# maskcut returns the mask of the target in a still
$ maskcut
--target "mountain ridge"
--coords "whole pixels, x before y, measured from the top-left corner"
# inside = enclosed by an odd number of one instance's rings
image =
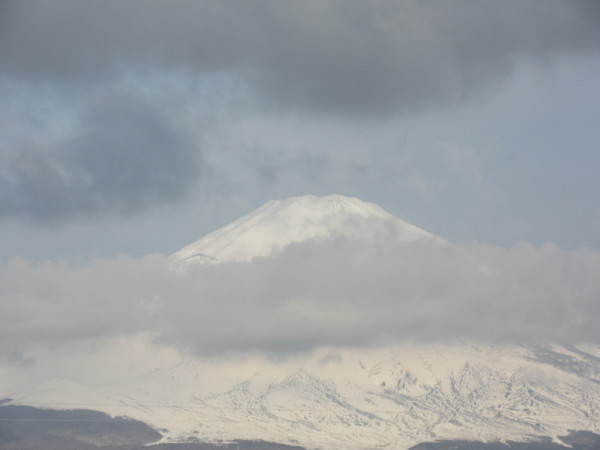
[[[292,243],[304,242],[310,240],[323,240],[344,237],[371,240],[375,240],[383,238],[396,240],[400,242],[423,242],[441,244],[444,240],[394,216],[375,204],[363,201],[356,198],[334,194],[322,197],[311,195],[287,198],[282,200],[271,200],[252,212],[221,228],[212,232],[174,253],[170,258],[174,267],[184,267],[196,264],[235,262],[250,262],[256,258],[269,256],[279,252]]]
[[[66,409],[75,407],[101,410],[113,417],[126,416],[149,424],[162,433],[161,443],[202,442],[268,441],[314,449],[407,449],[423,443],[440,441],[501,442],[533,441],[549,438],[557,443],[573,429],[600,433],[600,345],[588,343],[551,343],[525,344],[465,341],[458,337],[422,342],[398,339],[359,344],[313,345],[304,350],[278,356],[245,349],[218,355],[178,349],[150,333],[146,336],[131,336],[108,348],[101,361],[112,362],[112,351],[139,352],[154,360],[134,375],[113,364],[111,375],[86,372],[78,377],[49,377],[21,386],[5,386],[0,395],[13,399],[7,404]],[[378,242],[423,243],[412,251],[447,244],[444,240],[392,216],[378,206],[352,198],[337,195],[322,197],[307,196],[269,202],[255,211],[183,248],[170,257],[176,269],[194,265],[232,262],[250,264],[258,258],[273,256],[293,243],[312,241],[317,244],[332,239],[347,238]],[[284,323],[285,332],[317,323],[312,332],[329,331],[338,309],[323,321],[303,321],[297,309],[289,308],[259,324],[269,340],[276,340],[267,325]],[[278,305],[274,303],[232,303],[219,326],[236,334],[247,323],[254,324],[248,309],[240,311],[239,304],[262,307],[267,313]],[[194,327],[201,326],[195,315],[231,299],[226,295],[187,313]],[[400,310],[383,310],[385,315],[376,316],[374,336],[386,319],[396,328]],[[358,317],[363,321],[369,310],[380,307],[370,288]],[[429,265],[416,267],[426,275],[419,283],[429,282]],[[328,279],[332,275],[327,264],[318,267]],[[389,302],[400,301],[395,285]],[[168,271],[177,284],[185,278]],[[395,278],[400,268],[387,264]],[[392,251],[403,252],[404,246],[390,246]],[[250,272],[246,266],[235,266],[241,273]],[[211,276],[220,269],[212,267],[205,271]],[[268,272],[266,284],[273,284],[272,272]],[[243,300],[248,300],[249,289],[242,289]],[[340,303],[340,310],[351,305],[352,301]],[[207,281],[195,273],[189,279]],[[343,292],[351,297],[356,287]],[[300,286],[292,284],[292,297]],[[350,245],[346,250],[366,249]],[[197,292],[186,299],[196,301]],[[202,335],[203,339],[211,340],[214,335]],[[178,327],[184,316],[176,316]],[[225,282],[240,283],[235,277]],[[169,306],[179,298],[169,298]],[[297,304],[308,302],[302,296]],[[436,311],[430,307],[427,318]]]
[[[599,346],[564,347],[556,345],[543,348],[566,362],[562,367],[555,365],[535,348],[510,345],[455,344],[398,344],[391,346],[358,349],[340,348],[320,349],[308,354],[277,361],[258,356],[243,356],[236,360],[185,356],[180,362],[128,380],[117,377],[111,382],[97,383],[58,380],[28,389],[10,392],[11,404],[61,408],[56,399],[63,399],[62,408],[92,407],[114,416],[127,416],[162,430],[163,442],[263,440],[308,448],[363,449],[377,448],[406,449],[419,443],[458,439],[483,442],[530,441],[549,436],[556,441],[571,430],[600,431],[600,381]],[[586,377],[577,373],[580,365],[588,365]]]

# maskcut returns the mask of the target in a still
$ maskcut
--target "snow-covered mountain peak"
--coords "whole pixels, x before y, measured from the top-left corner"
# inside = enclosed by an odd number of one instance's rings
[[[345,214],[366,217],[385,217],[390,215],[377,205],[362,201],[356,198],[335,194],[322,197],[310,195],[290,198],[282,200],[275,200],[267,203],[267,205],[272,205],[272,209],[276,209],[283,214],[310,216],[314,217]]]
[[[256,210],[226,226],[209,234],[172,255],[171,260],[177,268],[199,263],[218,263],[235,261],[248,262],[256,258],[268,256],[282,250],[290,244],[312,240],[323,240],[347,237],[369,240],[386,239],[403,242],[421,241],[442,244],[442,239],[397,218],[376,205],[355,198],[338,195],[330,195],[322,197],[308,195],[280,200],[272,200]]]

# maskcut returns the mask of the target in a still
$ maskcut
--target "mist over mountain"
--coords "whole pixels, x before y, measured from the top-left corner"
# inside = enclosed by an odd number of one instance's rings
[[[600,0],[306,0],[299,2],[276,0],[0,0],[0,441],[0,449],[139,449],[149,444],[160,450],[233,448],[372,449],[591,449],[598,446],[600,407],[600,212],[599,208]]]
[[[376,205],[334,194],[326,197],[305,196],[272,202],[168,256],[154,255],[139,260],[124,257],[77,266],[62,264],[33,265],[17,260],[3,265],[2,282],[0,395],[12,399],[8,404],[60,409],[85,408],[142,421],[160,432],[162,443],[264,441],[308,448],[408,448],[418,444],[454,446],[457,439],[467,442],[548,442],[561,447],[572,430],[600,432],[600,340],[596,300],[600,290],[600,256],[588,250],[568,251],[549,245],[539,248],[525,244],[509,249],[480,245],[458,246],[394,217]]]
[[[108,340],[131,335],[151,335],[154,341],[203,354],[252,350],[283,354],[306,351],[324,345],[369,345],[405,339],[429,342],[458,337],[502,343],[543,341],[596,342],[600,339],[600,307],[596,300],[600,292],[600,254],[587,249],[566,250],[550,244],[538,248],[524,242],[509,249],[481,244],[457,246],[395,218],[373,205],[337,196],[341,203],[315,197],[303,197],[272,203],[168,257],[154,254],[140,259],[123,256],[84,264],[47,262],[37,265],[18,258],[1,264],[0,337],[3,343],[2,352],[9,360],[26,362],[45,345],[74,345],[96,339]],[[197,261],[218,261],[218,264],[191,264]]]

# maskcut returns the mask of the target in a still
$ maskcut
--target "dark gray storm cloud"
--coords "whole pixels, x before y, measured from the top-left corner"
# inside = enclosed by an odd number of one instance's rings
[[[199,266],[183,275],[168,270],[166,258],[156,255],[139,260],[127,258],[99,261],[75,268],[55,263],[34,266],[21,260],[3,264],[0,271],[0,341],[5,349],[14,353],[31,346],[62,344],[80,340],[149,333],[159,341],[204,354],[252,349],[270,352],[294,352],[324,345],[362,345],[392,340],[428,341],[458,337],[495,342],[526,342],[534,340],[597,341],[600,337],[600,254],[587,250],[566,251],[551,245],[537,248],[525,243],[510,249],[482,246],[465,249],[447,246],[369,244],[348,240],[327,243],[294,245],[275,258],[257,260],[251,264],[225,264],[214,266]]]
[[[188,138],[184,130],[179,127],[156,105],[141,98],[122,93],[107,93],[105,98],[93,102],[83,114],[79,132],[67,139],[46,147],[23,142],[21,148],[0,152],[0,217],[23,217],[40,221],[61,219],[77,215],[113,212],[130,213],[160,203],[179,199],[193,182],[199,170],[198,151]]]
[[[95,82],[133,72],[146,74],[155,71],[186,71],[198,77],[208,73],[225,72],[241,78],[263,98],[280,106],[298,106],[345,113],[409,112],[420,108],[460,102],[491,84],[507,78],[516,62],[523,58],[548,62],[558,54],[597,50],[600,33],[597,2],[593,0],[483,0],[475,2],[462,0],[412,0],[400,1],[316,0],[304,2],[260,0],[223,2],[180,0],[79,1],[73,0],[25,1],[3,1],[0,37],[1,73],[35,82],[66,83]]]
[[[216,103],[233,95],[223,87],[229,82],[238,87],[252,107],[326,114],[338,117],[374,118],[459,104],[508,78],[519,61],[538,61],[546,66],[558,57],[599,51],[600,21],[596,0],[402,0],[312,0],[301,2],[273,0],[172,0],[5,0],[0,3],[0,89],[13,90],[10,103],[19,103],[19,107],[1,106],[15,123],[37,106],[36,97],[51,98],[64,109],[49,107],[45,115],[64,114],[70,104],[80,128],[57,144],[40,145],[40,139],[28,139],[43,129],[29,124],[17,137],[0,143],[0,217],[23,217],[35,220],[68,218],[86,214],[132,212],[184,197],[198,174],[198,155],[180,124],[199,123],[212,115],[204,110],[197,118],[190,110],[203,100],[200,93],[209,90]],[[157,104],[175,92],[181,106],[169,119]],[[115,89],[131,94],[99,105],[96,95]],[[55,132],[60,125],[47,126]]]

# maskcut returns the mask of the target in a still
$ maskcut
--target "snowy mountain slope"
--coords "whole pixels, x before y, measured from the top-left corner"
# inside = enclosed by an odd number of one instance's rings
[[[393,239],[402,242],[420,241],[424,242],[443,243],[442,239],[403,221],[393,216],[375,204],[364,202],[359,199],[337,195],[317,197],[311,195],[271,201],[251,213],[183,248],[171,256],[174,266],[183,267],[197,263],[219,263],[231,261],[248,262],[257,257],[264,257],[281,250],[291,243],[316,239],[317,240],[333,239],[339,237],[357,237],[368,240]]]
[[[573,430],[600,432],[600,345],[496,345],[455,340],[435,343],[393,343],[365,348],[354,347],[318,348],[279,359],[249,352],[219,357],[202,357],[181,353],[173,347],[156,345],[150,337],[131,336],[129,345],[123,336],[117,345],[101,355],[93,367],[111,367],[106,372],[71,368],[58,376],[54,361],[48,362],[48,373],[56,374],[49,381],[28,383],[0,368],[0,398],[9,397],[17,404],[56,408],[84,408],[100,410],[115,416],[126,416],[148,423],[162,432],[165,441],[181,442],[196,439],[215,443],[230,440],[261,440],[324,449],[407,449],[416,444],[442,439],[466,439],[482,441],[507,440],[519,441],[547,435],[555,439]],[[170,258],[176,269],[199,263],[247,262],[272,255],[295,242],[319,242],[342,237],[358,238],[371,242],[421,242],[427,245],[448,245],[442,239],[395,218],[377,206],[338,195],[319,198],[310,196],[270,202],[248,215],[180,250]],[[110,352],[121,352],[141,360],[138,367],[126,366]]]
[[[15,403],[44,406],[65,407],[87,407],[104,411],[116,416],[125,415],[148,423],[165,432],[166,440],[180,441],[192,438],[213,442],[238,439],[258,439],[315,448],[407,448],[418,443],[439,439],[506,440],[525,440],[540,436],[558,437],[573,429],[600,431],[600,347],[547,346],[534,347],[455,344],[420,345],[409,344],[367,349],[327,349],[279,361],[248,355],[241,361],[218,359],[186,358],[174,366],[161,368],[142,376],[97,384],[54,380],[45,385],[9,394]],[[556,365],[548,355],[563,361]]]

